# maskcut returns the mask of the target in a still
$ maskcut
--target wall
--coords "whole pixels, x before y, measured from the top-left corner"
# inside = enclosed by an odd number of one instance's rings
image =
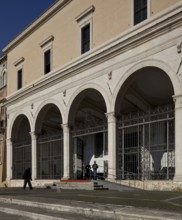
[[[29,84],[33,81],[43,76],[43,52],[40,44],[51,35],[54,35],[53,46],[53,69],[56,69],[80,56],[80,34],[79,36],[80,28],[75,18],[92,5],[94,5],[95,9],[93,13],[93,48],[95,48],[107,41],[115,37],[119,34],[125,31],[132,26],[131,5],[131,1],[119,0],[111,1],[113,0],[82,0],[80,5],[80,1],[73,1],[56,14],[45,23],[40,26],[37,30],[29,35],[19,44],[17,44],[15,48],[8,53],[8,95],[16,91],[17,89],[17,70],[14,63],[22,57],[24,57],[23,68],[23,87]],[[167,7],[179,1],[176,0],[161,0],[159,5],[157,0],[152,0],[151,3],[152,4],[151,9],[152,13],[155,14]]]

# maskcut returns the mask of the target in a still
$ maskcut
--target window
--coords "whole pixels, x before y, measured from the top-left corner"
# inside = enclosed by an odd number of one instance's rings
[[[87,25],[81,29],[81,52],[82,54],[90,50],[90,24]]]
[[[78,24],[79,28],[79,43],[80,41],[79,47],[79,51],[82,55],[83,54],[92,49],[93,43],[93,14],[95,10],[95,8],[92,4],[90,7],[86,9],[80,14],[75,18]]]
[[[51,52],[52,51],[48,50],[44,53],[44,74],[46,74],[50,72],[51,70],[51,61],[50,63]]]
[[[6,77],[7,79],[6,72],[5,70],[2,77],[2,86],[5,86],[6,84],[6,79],[7,81]]]
[[[24,59],[25,61],[24,57],[21,57],[21,58],[17,60],[14,64],[16,68],[17,76],[17,88],[18,90],[22,88],[23,85],[22,81],[23,83],[22,79],[23,75],[23,69]]]
[[[51,35],[48,37],[40,43],[40,47],[42,48],[42,69],[43,67],[42,71],[44,75],[49,73],[50,72],[51,72],[53,65],[53,56],[52,58],[53,52],[53,45],[54,37],[55,36]]]
[[[22,87],[22,69],[19,69],[17,73],[17,89],[21,89]]]
[[[147,0],[134,0],[134,25],[135,25],[141,22],[146,19],[147,19]]]

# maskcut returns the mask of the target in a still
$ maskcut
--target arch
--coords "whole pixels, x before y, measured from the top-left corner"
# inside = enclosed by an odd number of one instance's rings
[[[69,119],[69,116],[72,105],[75,100],[79,95],[80,94],[84,91],[91,89],[95,90],[100,93],[104,100],[106,107],[106,109],[107,113],[110,109],[110,101],[109,96],[105,90],[104,88],[103,88],[99,85],[95,83],[88,83],[88,84],[81,86],[74,92],[70,99],[68,103],[67,108],[65,115],[65,117],[63,123],[67,123]]]
[[[35,113],[33,124],[32,128],[33,130],[31,131],[35,131],[37,119],[38,119],[39,114],[44,107],[48,105],[52,105],[51,104],[56,106],[59,110],[60,112],[61,118],[63,121],[63,114],[64,116],[63,111],[63,109],[61,105],[57,100],[53,99],[49,99],[47,100],[42,102],[38,107]]]
[[[29,123],[31,131],[32,129],[32,124],[33,122],[32,117],[27,111],[23,111],[23,110],[19,112],[14,115],[12,119],[10,125],[8,130],[7,128],[7,139],[10,139],[12,137],[13,127],[14,126],[16,121],[18,118],[18,117],[22,116],[26,117]]]
[[[152,59],[150,60],[146,60],[136,64],[128,69],[122,76],[117,85],[114,91],[111,103],[111,111],[115,112],[115,108],[117,97],[122,86],[131,75],[136,72],[146,67],[152,67],[157,68],[161,70],[168,75],[168,76],[171,81],[173,87],[174,93],[174,95],[181,94],[182,90],[179,79],[169,65],[163,61],[159,60]]]

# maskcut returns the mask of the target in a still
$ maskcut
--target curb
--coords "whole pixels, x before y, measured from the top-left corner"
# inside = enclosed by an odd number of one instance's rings
[[[10,204],[22,205],[23,206],[41,208],[54,211],[58,211],[81,214],[85,216],[89,216],[96,217],[104,219],[131,220],[181,220],[182,218],[178,216],[172,216],[172,214],[170,213],[163,213],[163,216],[157,216],[157,211],[154,211],[150,210],[150,214],[139,214],[144,210],[139,210],[138,213],[132,213],[138,210],[133,207],[130,207],[116,208],[112,210],[107,210],[95,208],[91,207],[91,208],[76,207],[58,204],[42,203],[38,202],[34,202],[25,200],[21,200],[9,198],[4,198],[0,197],[0,202]],[[18,215],[24,216],[35,219],[46,220],[63,220],[63,218],[55,217],[48,216],[40,214],[32,213],[24,211],[0,207],[0,211],[6,212],[10,214],[11,210],[13,210],[13,214]],[[146,213],[146,209],[145,212]]]

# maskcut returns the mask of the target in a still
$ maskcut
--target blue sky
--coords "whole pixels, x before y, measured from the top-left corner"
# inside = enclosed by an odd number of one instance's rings
[[[51,5],[56,1],[54,0],[2,0],[0,3],[0,53],[2,56],[2,49],[27,26],[35,19],[41,14]]]

